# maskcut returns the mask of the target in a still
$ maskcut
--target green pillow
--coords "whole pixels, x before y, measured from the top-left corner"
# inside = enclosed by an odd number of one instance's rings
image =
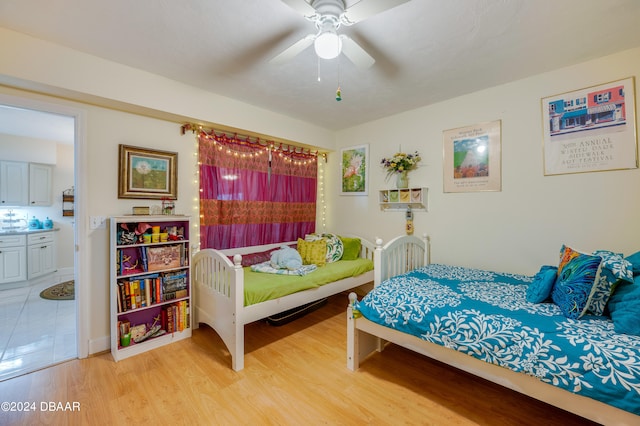
[[[359,258],[361,249],[361,240],[358,238],[352,238],[339,236],[339,237],[343,244],[344,249],[343,250],[342,260],[355,260]]]

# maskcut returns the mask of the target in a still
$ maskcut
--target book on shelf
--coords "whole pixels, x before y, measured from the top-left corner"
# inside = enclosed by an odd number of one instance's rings
[[[117,292],[118,312],[125,312],[134,309],[138,309],[151,306],[155,304],[188,297],[188,276],[186,272],[182,271],[156,274],[136,277],[132,279],[122,279],[117,282],[118,287]]]
[[[167,333],[181,332],[190,327],[189,323],[190,319],[189,304],[187,300],[183,300],[164,307],[161,313],[161,320],[163,329],[165,329]]]
[[[124,312],[150,306],[163,301],[161,295],[161,279],[159,274],[153,274],[136,277],[131,279],[121,279],[117,281],[117,292],[118,312]]]
[[[140,250],[140,258],[142,266],[143,271],[146,272],[148,271],[148,264],[147,251],[147,247],[141,245]]]

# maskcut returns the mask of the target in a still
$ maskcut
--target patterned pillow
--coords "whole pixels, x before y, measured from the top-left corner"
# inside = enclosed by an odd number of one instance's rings
[[[587,308],[593,315],[603,315],[607,303],[611,295],[616,284],[621,280],[633,283],[633,267],[631,263],[623,258],[622,255],[608,251],[599,250],[592,253],[602,258],[600,277],[596,282],[594,287],[593,295]]]
[[[327,263],[335,262],[341,259],[343,255],[344,249],[343,244],[341,240],[337,235],[333,234],[324,233],[322,234],[326,241],[327,247]]]
[[[560,254],[560,263],[558,269],[558,275],[551,294],[553,302],[557,304],[565,317],[573,319],[578,319],[586,313],[592,296],[595,282],[599,280],[600,268],[602,261],[602,257],[582,253],[563,245]]]
[[[323,239],[315,241],[306,241],[299,238],[298,241],[297,248],[301,256],[304,265],[315,264],[319,267],[325,265],[326,261],[326,244]]]
[[[306,241],[313,241],[324,240],[326,244],[326,263],[331,263],[339,260],[342,258],[344,249],[342,242],[338,236],[334,234],[326,233],[320,234],[308,234],[304,237]]]

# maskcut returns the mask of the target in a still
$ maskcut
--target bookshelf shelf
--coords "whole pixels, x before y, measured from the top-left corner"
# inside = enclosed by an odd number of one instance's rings
[[[189,242],[190,218],[186,216],[173,216],[163,215],[145,216],[144,215],[110,217],[110,306],[111,352],[115,362],[191,336],[192,324],[190,312],[191,308],[191,293],[190,246]]]

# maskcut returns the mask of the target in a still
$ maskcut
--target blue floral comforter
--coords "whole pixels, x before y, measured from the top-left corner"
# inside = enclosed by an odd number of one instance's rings
[[[586,316],[576,320],[565,318],[558,307],[551,303],[534,304],[525,301],[526,290],[533,277],[436,264],[432,264],[406,274],[394,277],[380,284],[359,302],[356,307],[366,318],[379,324],[411,334],[424,340],[457,350],[484,361],[536,377],[542,381],[578,394],[593,398],[635,414],[640,414],[640,337],[614,333],[613,322],[605,317]]]

